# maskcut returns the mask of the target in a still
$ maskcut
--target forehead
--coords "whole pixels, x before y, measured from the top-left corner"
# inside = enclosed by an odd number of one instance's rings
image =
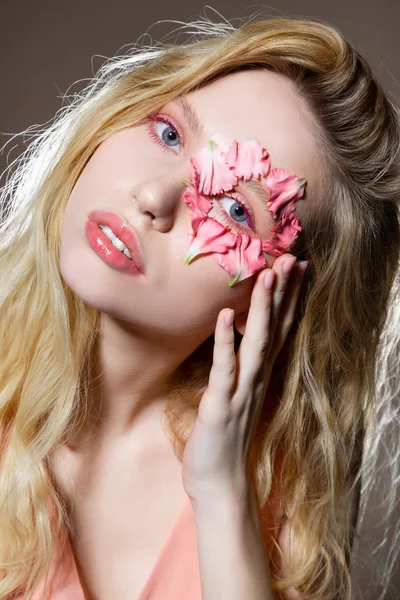
[[[227,150],[233,139],[240,141],[254,137],[266,148],[270,155],[272,168],[278,167],[307,179],[307,188],[308,196],[315,183],[320,168],[316,143],[316,135],[317,125],[313,116],[297,93],[292,82],[287,78],[271,71],[259,70],[246,70],[226,75],[198,90],[188,93],[185,97],[193,108],[204,128],[204,143],[209,139],[213,139],[223,151]]]

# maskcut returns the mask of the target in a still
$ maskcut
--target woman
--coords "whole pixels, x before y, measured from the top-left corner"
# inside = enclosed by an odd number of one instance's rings
[[[373,78],[368,64],[333,27],[299,19],[273,19],[249,23],[236,30],[231,25],[197,22],[201,38],[186,44],[139,49],[108,62],[81,94],[36,138],[3,190],[3,218],[1,226],[1,423],[2,449],[0,597],[67,598],[252,598],[351,598],[350,561],[359,493],[363,439],[376,417],[374,369],[395,282],[399,259],[400,134],[398,109]],[[306,275],[297,263],[309,261]]]

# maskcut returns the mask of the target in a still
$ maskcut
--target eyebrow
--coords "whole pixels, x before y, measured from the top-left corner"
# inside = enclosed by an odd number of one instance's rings
[[[174,101],[181,109],[197,141],[200,142],[206,137],[204,127],[200,121],[197,114],[187,99],[181,96],[174,99]],[[249,189],[262,201],[262,205],[266,212],[271,224],[275,225],[275,221],[267,205],[267,202],[269,198],[269,193],[263,184],[258,180],[253,178],[247,181],[240,180],[243,185]]]
[[[205,132],[204,128],[191,104],[183,97],[178,97],[174,100],[180,107],[194,135],[199,143],[205,136]]]

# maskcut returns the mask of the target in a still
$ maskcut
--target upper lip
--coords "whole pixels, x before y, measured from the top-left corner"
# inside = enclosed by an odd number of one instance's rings
[[[132,228],[122,217],[115,213],[103,210],[96,210],[89,213],[88,218],[95,223],[108,226],[119,239],[127,246],[132,258],[142,273],[144,270],[144,263],[142,254],[137,239],[136,234]]]

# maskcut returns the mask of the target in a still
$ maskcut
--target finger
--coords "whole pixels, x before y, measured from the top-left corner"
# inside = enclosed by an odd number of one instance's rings
[[[286,288],[290,275],[291,268],[296,261],[295,257],[288,253],[280,257],[275,261],[270,270],[274,273],[274,282],[271,290],[264,294],[264,305],[262,301],[262,296],[258,296],[262,304],[255,303],[252,298],[246,326],[246,330],[239,349],[237,359],[239,374],[238,389],[245,391],[250,386],[254,386],[257,379],[268,371],[267,364],[270,359],[271,350],[274,345],[274,337]],[[250,321],[254,324],[252,326],[253,332],[246,337]],[[289,264],[285,264],[287,259]]]
[[[285,254],[275,261],[272,268],[276,273],[276,285],[275,285],[272,297],[271,326],[271,336],[274,338],[282,305],[285,295],[287,286],[290,279],[290,275],[292,268],[296,262],[296,258],[290,254]]]
[[[214,406],[218,403],[225,405],[230,402],[235,387],[236,371],[236,359],[234,345],[234,336],[233,321],[234,311],[230,309],[223,309],[218,315],[214,338],[213,361],[209,377],[207,396],[212,398],[212,402]]]
[[[293,323],[296,313],[300,293],[304,275],[306,269],[297,265],[292,270],[289,280],[287,284],[283,301],[281,307],[272,347],[271,352],[271,357],[274,359],[279,353],[288,335]]]
[[[270,319],[272,303],[272,291],[276,275],[272,269],[267,269],[259,275],[253,289],[250,304],[246,325],[246,329],[238,350],[237,357],[237,361],[239,372],[237,387],[238,393],[246,393],[253,384],[256,377],[263,364],[271,342],[270,331]],[[270,279],[270,284],[267,290],[264,283],[266,279]]]

